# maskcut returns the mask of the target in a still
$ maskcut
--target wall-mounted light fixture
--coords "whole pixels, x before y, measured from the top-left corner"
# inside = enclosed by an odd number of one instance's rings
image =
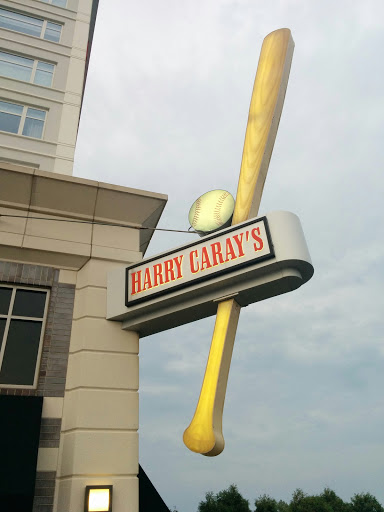
[[[112,512],[112,495],[113,485],[98,485],[96,486],[86,486],[85,493],[84,512]]]

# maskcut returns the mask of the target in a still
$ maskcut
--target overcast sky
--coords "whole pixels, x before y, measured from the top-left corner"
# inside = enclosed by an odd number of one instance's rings
[[[290,27],[296,45],[285,103],[259,214],[281,209],[299,214],[315,268],[314,278],[298,290],[242,309],[230,373],[224,415],[225,451],[215,459],[189,452],[182,442],[182,434],[192,418],[199,395],[214,324],[214,317],[143,339],[140,346],[140,462],[169,507],[176,506],[180,512],[194,512],[207,491],[217,492],[234,483],[251,503],[263,492],[287,501],[298,486],[308,493],[319,493],[328,485],[346,500],[356,492],[369,491],[384,504],[384,436],[383,249],[384,63],[384,4],[382,0],[271,0],[264,2],[253,0],[102,0],[100,4],[82,114],[75,165],[75,175],[111,183],[168,194],[169,200],[158,227],[188,229],[188,208],[202,193],[215,188],[226,189],[235,196],[252,88],[263,38],[277,28]],[[147,252],[147,257],[194,239],[192,235],[156,233]]]

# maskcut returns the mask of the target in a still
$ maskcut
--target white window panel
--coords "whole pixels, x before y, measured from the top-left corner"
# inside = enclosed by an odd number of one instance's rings
[[[41,85],[48,87],[52,87],[52,79],[55,66],[52,64],[0,51],[0,75]]]
[[[0,130],[3,131],[16,134],[40,139],[42,138],[46,116],[46,111],[23,105],[15,104],[3,101],[0,101]]]
[[[39,364],[41,355],[44,331],[48,305],[49,291],[45,289],[27,288],[21,286],[1,285],[0,290],[0,385],[14,387],[23,387],[32,388],[37,386]]]
[[[42,19],[36,18],[13,11],[0,8],[0,28],[4,28],[44,39],[55,42],[59,42],[60,40],[62,25]]]

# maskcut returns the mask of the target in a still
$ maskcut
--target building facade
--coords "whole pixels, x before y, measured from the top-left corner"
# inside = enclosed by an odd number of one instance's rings
[[[71,175],[84,86],[98,4],[96,0],[1,0],[0,5],[0,160],[18,165],[25,165],[47,171]]]
[[[90,0],[0,0],[0,445],[0,502],[3,509],[24,512],[72,512],[84,510],[85,488],[91,485],[113,485],[113,512],[139,512],[138,415],[139,341],[137,333],[122,330],[119,323],[106,321],[107,274],[111,270],[141,260],[166,203],[165,195],[72,177],[74,153],[86,74],[98,2]]]

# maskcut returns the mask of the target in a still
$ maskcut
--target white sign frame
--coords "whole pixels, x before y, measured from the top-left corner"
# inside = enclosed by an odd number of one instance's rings
[[[184,286],[156,296],[126,306],[126,266],[110,271],[108,275],[107,300],[107,320],[122,321],[122,328],[138,332],[141,338],[216,314],[218,302],[230,297],[234,298],[241,307],[284,293],[295,290],[310,279],[313,274],[313,267],[300,221],[294,213],[282,211],[274,211],[265,215],[274,256],[253,261],[246,265],[233,267],[233,271],[213,275],[211,279],[207,279]],[[147,261],[152,261],[194,245],[193,242],[143,261],[135,263],[128,268],[137,268]],[[198,240],[196,244],[233,232],[233,226]],[[260,221],[263,217],[235,225],[237,230],[249,226]]]

